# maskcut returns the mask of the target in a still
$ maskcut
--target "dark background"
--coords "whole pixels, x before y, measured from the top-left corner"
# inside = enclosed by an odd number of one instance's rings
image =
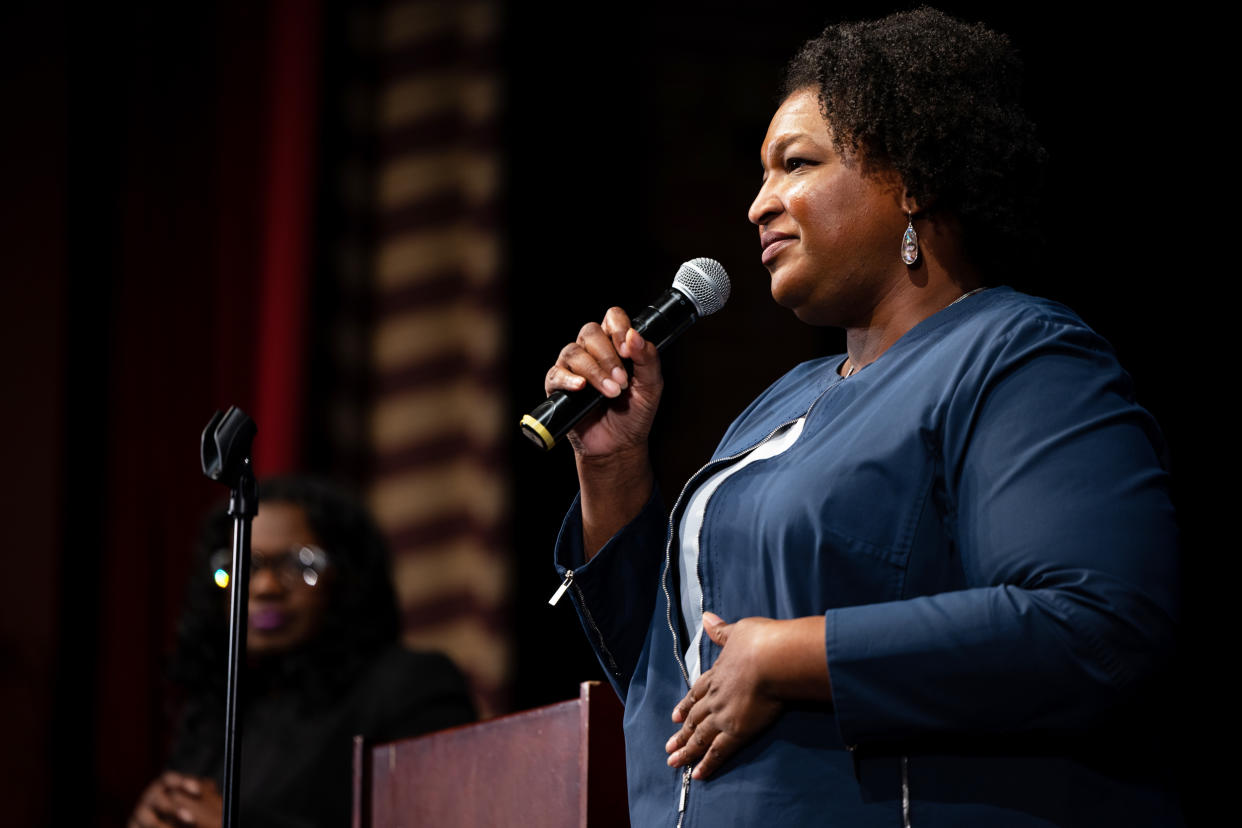
[[[244,160],[252,105],[230,94],[265,44],[262,5],[232,1],[77,8],[63,2],[11,7],[0,30],[7,110],[3,159],[3,326],[6,551],[3,626],[4,801],[18,824],[93,824],[125,811],[160,760],[162,710],[135,724],[111,721],[101,675],[132,675],[133,693],[153,694],[170,623],[179,608],[185,552],[202,508],[218,495],[197,469],[198,429],[248,372],[232,332],[246,327],[246,261],[257,245],[243,230],[221,230],[222,208],[247,216],[246,165],[214,166],[222,145]],[[826,22],[885,13],[896,4],[663,2],[604,6],[598,21],[577,4],[508,4],[497,62],[505,92],[500,148],[507,177],[499,213],[508,252],[505,267],[510,350],[505,385],[514,420],[541,397],[541,378],[562,344],[613,303],[638,308],[668,285],[680,261],[702,255],[721,260],[733,279],[733,299],[666,356],[667,391],[654,440],[658,479],[666,493],[678,491],[746,401],[799,360],[842,349],[840,333],[807,328],[769,300],[755,231],[744,216],[759,182],[758,153],[784,61]],[[1177,667],[1181,688],[1151,725],[1187,738],[1214,726],[1209,659],[1219,626],[1209,581],[1221,581],[1206,523],[1207,462],[1218,438],[1200,419],[1205,397],[1189,371],[1202,361],[1218,253],[1231,246],[1235,215],[1209,206],[1198,110],[1205,83],[1197,56],[1205,23],[1190,18],[1125,15],[1073,5],[946,3],[941,8],[1006,32],[1027,60],[1027,102],[1052,157],[1044,220],[1048,243],[1037,279],[1019,286],[1069,304],[1114,344],[1168,438],[1186,558],[1185,645]],[[569,454],[540,455],[515,430],[507,465],[512,483],[511,547],[517,559],[512,621],[517,651],[511,710],[568,698],[580,679],[600,677],[568,604],[545,607],[557,581],[549,563],[551,543],[575,487]],[[1201,765],[1187,741],[1182,771],[1192,801],[1207,787]],[[151,442],[139,468],[118,479],[117,452]],[[150,601],[118,608],[102,597],[121,582]],[[168,554],[127,553],[127,536]],[[345,3],[323,3],[326,20]]]

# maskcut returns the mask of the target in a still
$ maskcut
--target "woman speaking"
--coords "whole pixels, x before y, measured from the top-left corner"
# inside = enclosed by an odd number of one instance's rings
[[[1176,531],[1157,426],[1132,399],[1130,383],[1108,344],[1065,307],[1002,287],[1009,263],[1026,255],[1044,153],[1018,101],[1020,63],[1005,38],[923,8],[872,22],[831,26],[796,55],[760,151],[764,180],[750,209],[774,299],[806,324],[844,327],[848,353],[798,365],[748,406],[667,512],[654,486],[647,441],[662,389],[658,354],[617,307],[564,348],[544,382],[547,392],[593,387],[615,401],[571,432],[581,490],[557,541],[556,559],[592,645],[625,704],[628,784],[633,825],[1067,826],[1176,824],[1181,820],[1144,731],[1163,727],[1141,701],[1171,651],[1177,603]]]

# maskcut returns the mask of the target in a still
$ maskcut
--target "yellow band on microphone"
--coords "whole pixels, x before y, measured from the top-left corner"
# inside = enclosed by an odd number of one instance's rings
[[[521,425],[536,433],[544,442],[546,449],[550,450],[554,446],[556,441],[550,432],[536,419],[529,414],[525,414],[521,420]]]

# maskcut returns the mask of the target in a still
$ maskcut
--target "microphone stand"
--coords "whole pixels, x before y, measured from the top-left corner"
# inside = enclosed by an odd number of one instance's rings
[[[239,828],[239,789],[242,725],[238,713],[238,703],[242,693],[243,661],[245,654],[251,549],[251,523],[258,510],[257,483],[252,469],[251,448],[257,429],[253,421],[235,405],[223,414],[217,410],[203,431],[201,443],[202,469],[207,477],[230,487],[228,514],[234,518],[230,588],[230,610],[225,721],[223,798],[223,828]]]

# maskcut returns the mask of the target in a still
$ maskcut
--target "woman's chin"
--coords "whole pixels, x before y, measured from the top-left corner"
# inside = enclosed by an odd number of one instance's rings
[[[786,292],[778,292],[775,282],[771,293],[777,304],[791,311],[802,323],[814,326],[831,326],[837,324],[828,310],[811,301],[807,297]]]
[[[253,658],[264,658],[283,654],[297,648],[302,642],[302,636],[297,635],[294,631],[287,628],[276,630],[249,630],[247,637],[247,654]]]

